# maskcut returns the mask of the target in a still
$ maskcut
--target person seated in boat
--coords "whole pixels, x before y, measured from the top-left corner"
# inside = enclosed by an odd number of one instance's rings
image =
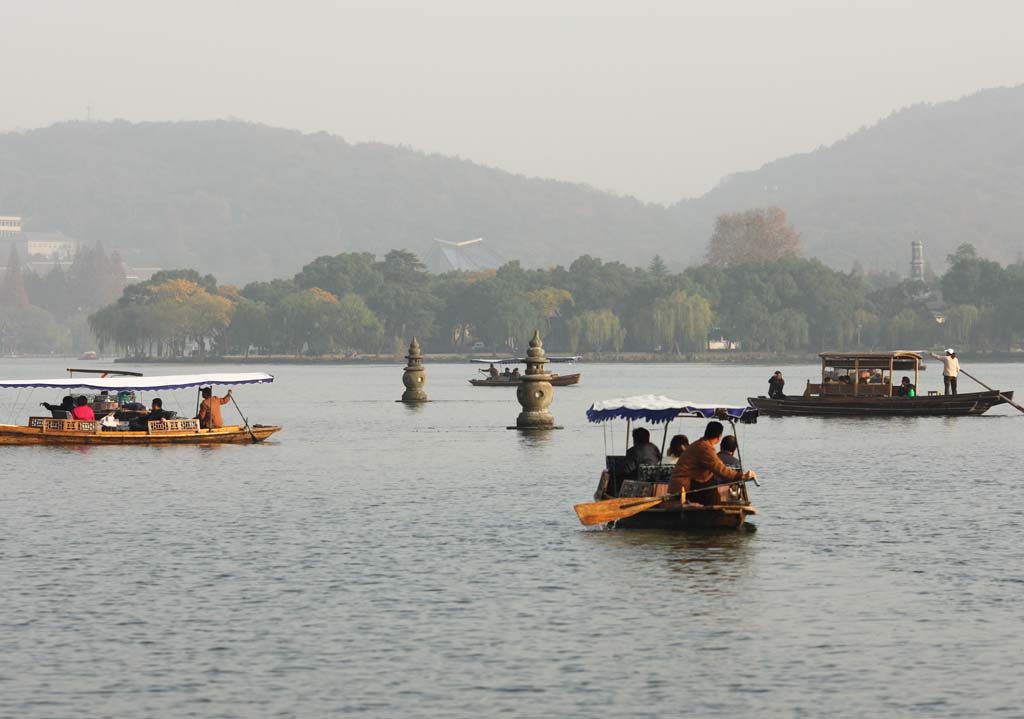
[[[78,420],[95,420],[95,415],[91,407],[89,406],[87,398],[83,395],[78,397],[75,401],[75,406],[72,412],[72,418]]]
[[[719,457],[716,448],[722,438],[724,427],[719,421],[710,421],[706,427],[703,437],[690,445],[677,462],[667,490],[669,494],[688,492],[684,497],[685,501],[703,504],[715,504],[719,501],[718,491],[705,489],[719,483],[756,478],[756,473],[752,471],[741,473],[736,469],[726,466]]]
[[[64,396],[60,405],[56,405],[45,402],[39,403],[46,409],[51,412],[51,416],[55,418],[66,418],[72,415],[75,406],[75,402],[73,396]]]
[[[737,457],[738,445],[736,437],[733,435],[723,436],[720,445],[720,449],[718,453],[718,457],[727,467],[737,467],[740,463]]]
[[[220,409],[221,406],[230,402],[232,393],[230,389],[224,397],[219,397],[213,396],[211,387],[205,387],[200,391],[203,398],[197,417],[201,428],[206,429],[219,428],[223,426],[223,422]]]
[[[645,428],[639,427],[632,430],[633,446],[626,451],[626,477],[631,478],[638,478],[640,465],[659,465],[661,461],[661,453],[657,446],[650,442],[650,432]]]
[[[786,398],[783,391],[785,382],[781,371],[775,371],[769,381],[768,397],[772,399],[777,399]]]
[[[512,376],[512,374],[511,370],[507,365],[503,370],[502,374],[502,378],[506,380],[510,380]]]
[[[688,437],[684,434],[677,434],[672,437],[664,459],[667,464],[669,463],[674,465],[682,454],[690,444]]]
[[[901,381],[900,385],[896,386],[893,390],[893,394],[898,397],[904,397],[911,398],[916,397],[916,386],[911,382],[909,377],[904,376]]]
[[[150,411],[146,415],[139,417],[131,422],[131,429],[134,431],[146,431],[149,421],[162,421],[168,418],[169,412],[162,409],[162,401],[159,397],[152,400]]]
[[[518,367],[517,367],[515,368],[514,368],[511,374],[511,378],[514,379],[518,379],[522,376]]]

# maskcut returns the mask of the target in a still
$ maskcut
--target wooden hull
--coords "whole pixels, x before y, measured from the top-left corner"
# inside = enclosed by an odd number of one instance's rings
[[[620,520],[610,525],[616,528],[638,529],[683,530],[737,529],[744,526],[747,517],[756,514],[757,510],[752,505],[726,505],[708,506],[688,504],[672,509],[656,508],[646,510],[638,514]]]
[[[470,379],[469,381],[473,386],[484,387],[514,387],[519,385],[523,382],[520,377],[513,380],[500,379],[496,380],[484,379]],[[580,380],[582,374],[579,373],[564,375],[552,375],[550,381],[551,386],[563,386],[576,385]]]
[[[261,442],[282,428],[275,426],[252,426],[251,431],[242,426],[226,426],[218,429],[181,432],[170,431],[150,434],[144,431],[132,432],[117,432],[44,431],[39,427],[30,427],[11,425],[0,425],[0,445],[159,445],[241,443]]]
[[[748,397],[749,404],[767,416],[861,416],[865,417],[884,416],[954,416],[981,415],[992,407],[1006,402],[997,390],[946,396],[940,395],[909,398],[891,397],[815,396],[790,396],[780,399],[770,399],[766,397]],[[1011,400],[1014,395],[1010,391],[1000,393]]]

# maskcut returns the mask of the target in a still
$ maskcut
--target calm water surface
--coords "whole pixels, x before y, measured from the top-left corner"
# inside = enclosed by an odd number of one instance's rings
[[[1024,548],[1023,417],[1004,407],[980,418],[863,420],[765,419],[740,431],[744,458],[763,480],[751,495],[761,511],[757,532],[692,535],[583,529],[570,508],[592,497],[607,437],[583,415],[593,400],[651,392],[695,400],[737,401],[765,391],[771,367],[584,365],[581,386],[557,389],[553,412],[565,429],[536,438],[505,430],[519,412],[512,391],[469,387],[470,365],[428,365],[430,404],[411,409],[399,403],[401,367],[269,367],[276,384],[235,392],[253,422],[284,424],[285,430],[265,446],[194,448],[3,448],[0,481],[0,717],[524,716],[825,715],[1023,715]],[[968,369],[995,386],[1024,389],[1022,365],[976,365]],[[2,362],[4,377],[61,376],[66,362]],[[0,396],[1,419],[23,421],[31,406],[60,395]],[[812,367],[783,368],[793,390],[816,371]],[[191,414],[195,395],[182,391],[164,406]],[[672,429],[698,435],[704,423],[683,420]],[[624,426],[608,439],[621,452]],[[942,382],[932,367],[921,385]],[[146,374],[181,371],[147,366]]]

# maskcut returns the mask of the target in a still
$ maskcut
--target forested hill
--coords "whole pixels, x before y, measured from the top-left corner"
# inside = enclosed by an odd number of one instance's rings
[[[732,175],[702,198],[680,202],[675,208],[688,236],[708,237],[717,213],[752,207],[777,205],[785,209],[793,226],[802,234],[805,252],[843,269],[859,259],[865,268],[904,270],[909,260],[909,243],[917,237],[925,241],[926,258],[941,272],[947,254],[966,241],[974,244],[980,253],[1005,262],[1016,261],[1024,247],[1024,86],[983,91],[957,101],[907,108],[828,147],[774,161],[755,171]]]
[[[681,238],[677,217],[666,208],[601,192],[587,186],[527,178],[456,159],[378,144],[351,144],[325,133],[311,135],[242,122],[215,121],[172,123],[65,123],[34,131],[0,135],[0,214],[23,215],[27,230],[61,230],[80,239],[119,249],[131,263],[169,267],[196,267],[233,282],[291,274],[318,255],[408,248],[428,259],[435,238],[458,241],[482,236],[500,258],[538,267],[569,262],[582,253],[645,264],[655,252],[689,258],[700,254],[707,237]]]

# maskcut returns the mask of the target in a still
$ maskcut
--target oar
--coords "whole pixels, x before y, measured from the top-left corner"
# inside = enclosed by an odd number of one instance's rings
[[[254,442],[258,442],[258,439],[250,427],[247,419],[241,411],[233,395],[234,394],[229,394],[236,409],[239,413],[243,420],[246,428],[248,431]]]
[[[634,497],[613,499],[575,505],[574,508],[582,524],[586,526],[613,521],[631,516],[669,500],[680,498],[681,492],[670,495],[650,498],[640,498]]]
[[[997,392],[998,396],[1006,402],[1024,414],[1024,408],[1002,393],[1002,392],[995,390],[979,380],[961,368],[960,367],[960,372],[977,383],[988,390]]]
[[[657,497],[637,497],[617,498],[576,505],[574,508],[582,524],[586,526],[613,521],[635,515],[647,509],[653,508],[667,501],[680,498],[683,493],[676,493]],[[752,481],[753,477],[735,481],[716,484],[686,492],[687,495],[745,482]]]

